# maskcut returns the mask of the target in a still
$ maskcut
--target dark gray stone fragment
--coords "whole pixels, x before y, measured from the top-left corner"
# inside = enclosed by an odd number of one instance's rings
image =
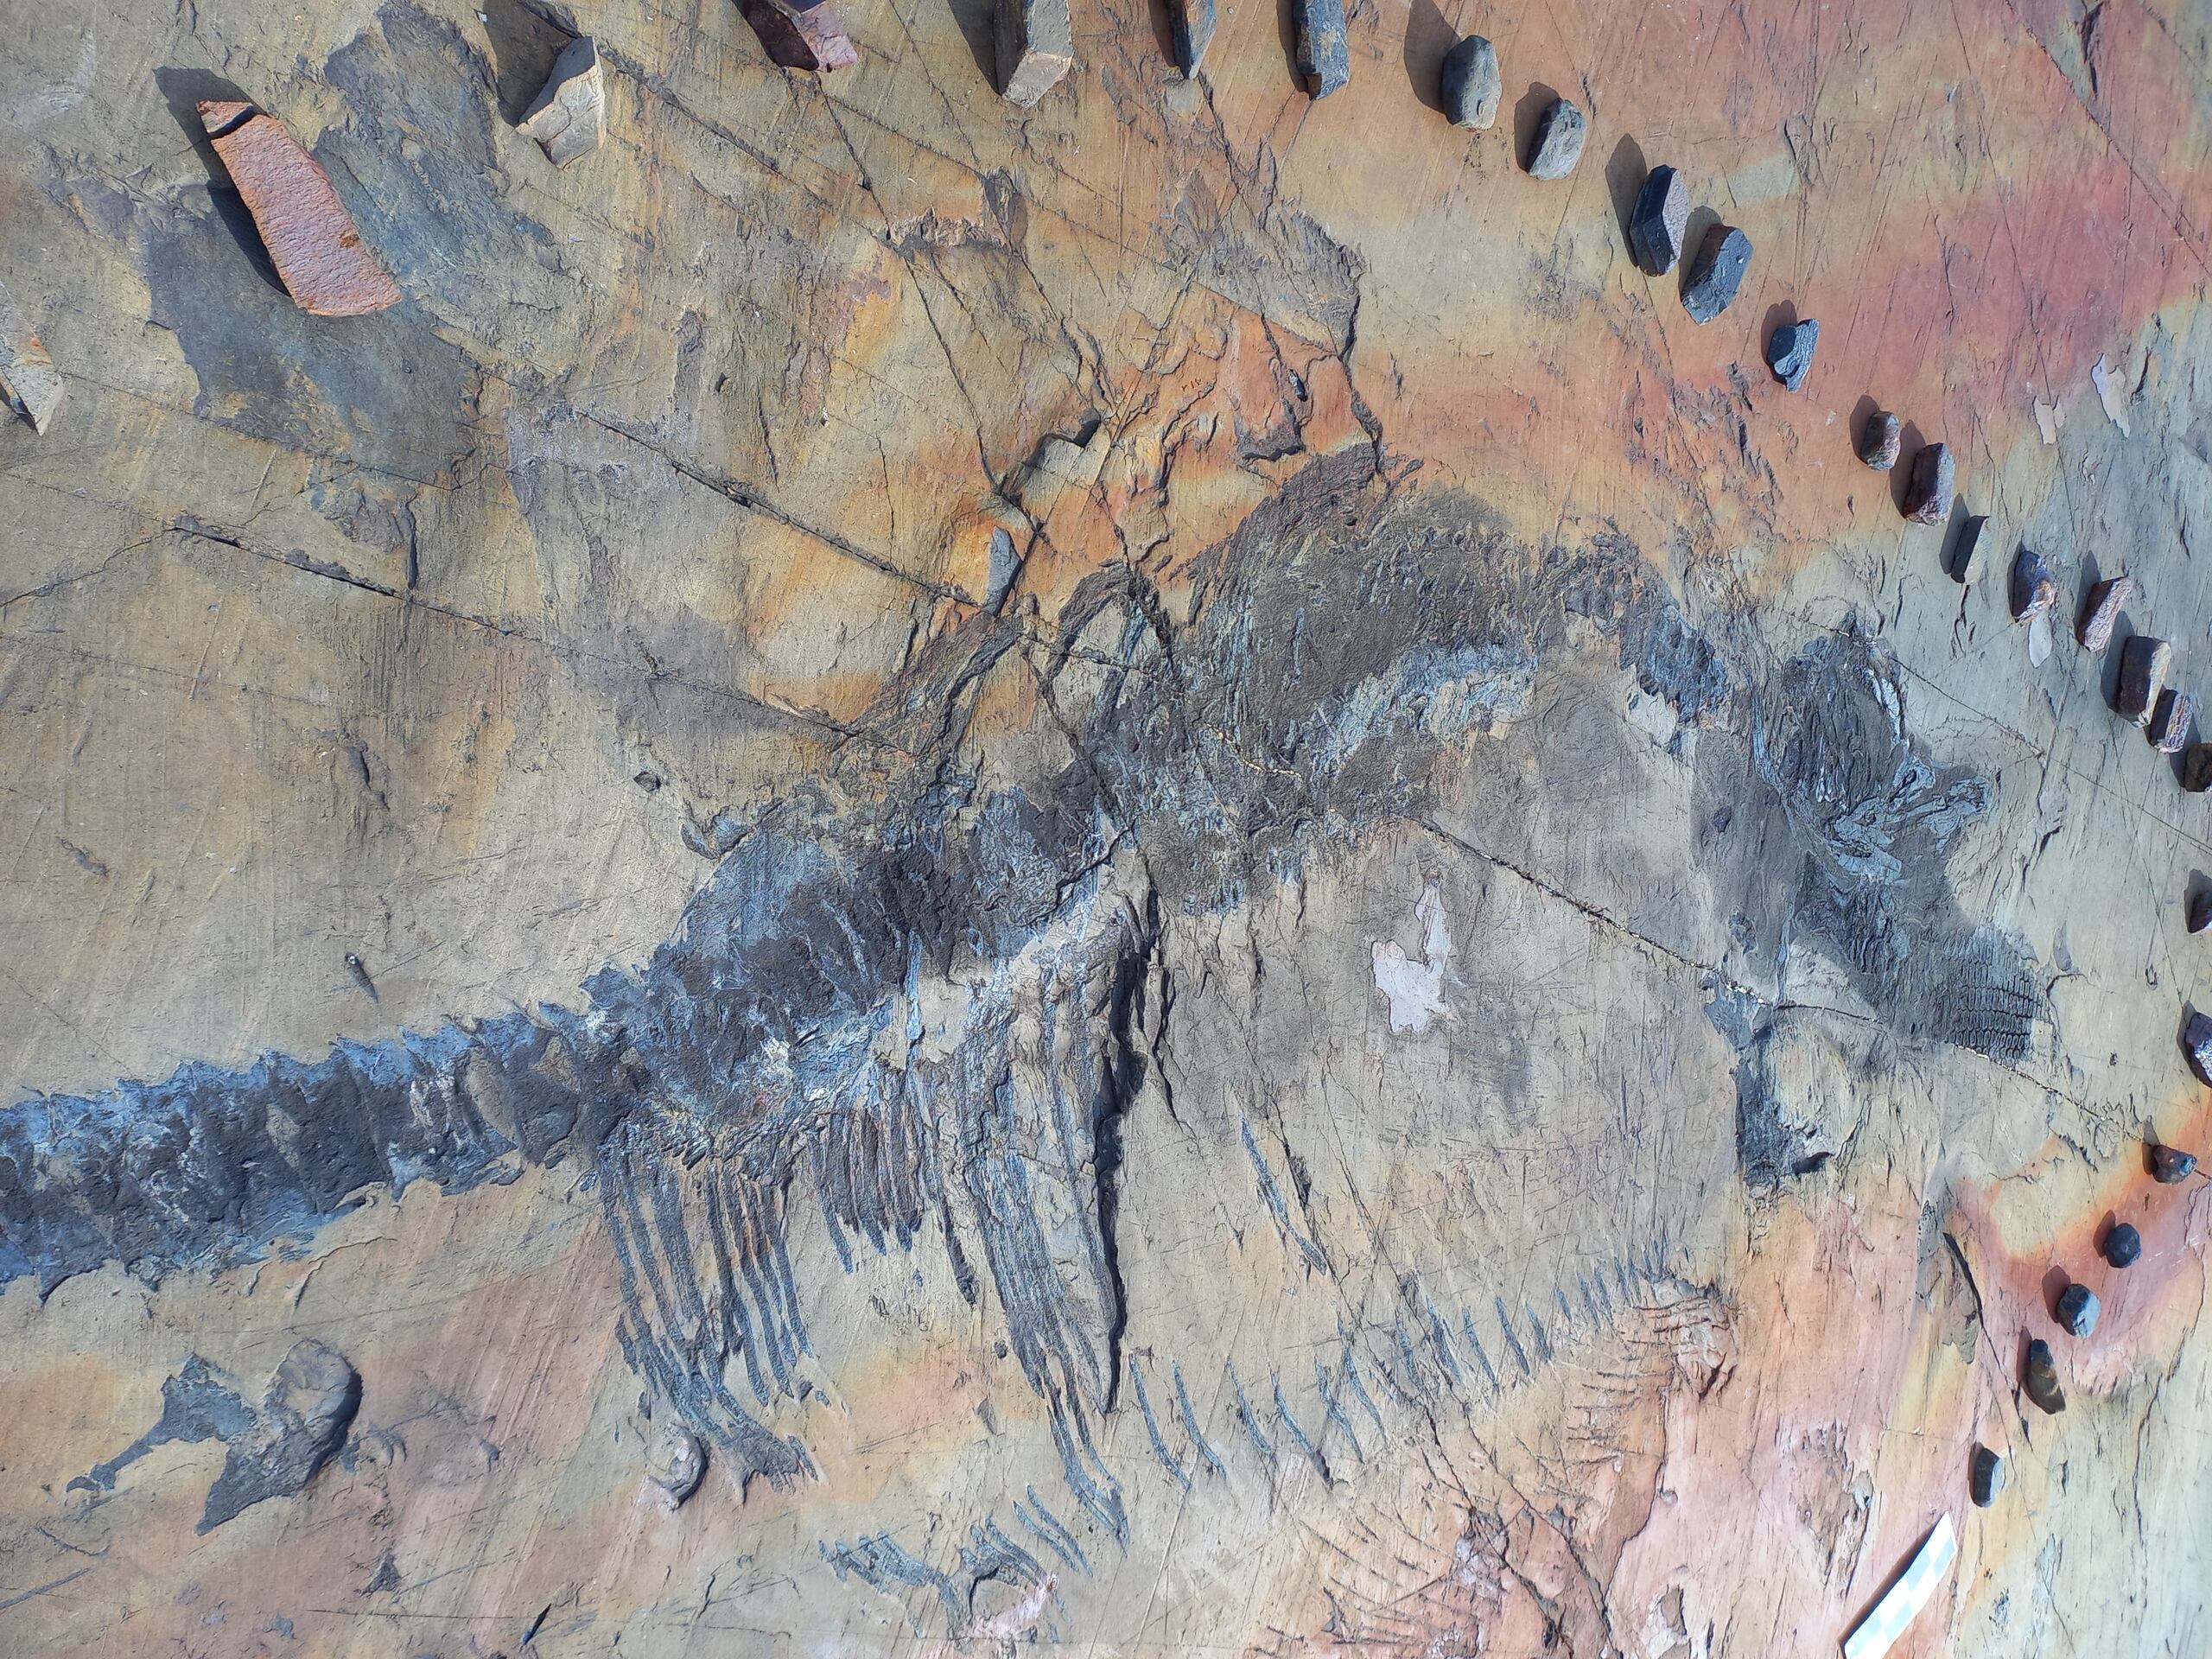
[[[2130,1223],[2116,1223],[2107,1233],[2101,1247],[2101,1252],[2108,1264],[2116,1268],[2124,1269],[2133,1265],[2141,1255],[2142,1243],[2139,1230]]]
[[[1554,181],[1569,176],[1579,162],[1586,133],[1586,122],[1582,111],[1573,103],[1564,99],[1555,100],[1541,115],[1527,170],[1533,178]]]
[[[2212,888],[2196,893],[2190,899],[2187,913],[2187,928],[2191,934],[2201,933],[2212,927]]]
[[[1494,124],[1502,97],[1501,76],[1492,42],[1478,34],[1459,42],[1443,58],[1440,76],[1440,94],[1446,113],[1454,126],[1469,129],[1488,129]]]
[[[2188,743],[2188,734],[2196,717],[2196,705],[2193,694],[2171,688],[2161,691],[2147,729],[2148,739],[2161,753],[2179,753]]]
[[[1734,300],[1753,251],[1750,239],[1739,229],[1717,223],[1709,228],[1689,272],[1682,296],[1685,308],[1694,321],[1703,324],[1719,315]]]
[[[315,1338],[303,1338],[294,1345],[270,1382],[254,1424],[231,1441],[225,1465],[207,1496],[197,1530],[205,1534],[263,1499],[300,1493],[343,1441],[360,1401],[360,1381],[353,1368],[340,1354]]]
[[[1817,320],[1808,319],[1780,325],[1771,333],[1766,349],[1767,363],[1776,379],[1793,392],[1801,389],[1813,365],[1820,330]]]
[[[1955,580],[1963,585],[1971,585],[1984,575],[1985,556],[1989,539],[1986,534],[1988,519],[1986,516],[1968,514],[1961,524],[1951,554],[1949,569]]]
[[[1986,1446],[1976,1445],[1972,1457],[1970,1473],[1970,1496],[1976,1507],[1989,1508],[2005,1484],[2005,1470],[2001,1455]]]
[[[1639,268],[1648,276],[1661,276],[1674,269],[1682,255],[1689,206],[1687,184],[1675,168],[1663,165],[1650,169],[1630,219],[1629,233],[1631,254]]]
[[[2056,1315],[2061,1325],[2071,1336],[2085,1338],[2094,1333],[2101,1312],[2101,1300],[2085,1286],[2076,1283],[2069,1285],[2061,1294],[2056,1303]]]
[[[2163,1185],[2176,1185],[2184,1180],[2196,1169],[2196,1155],[2164,1144],[2154,1144],[2149,1149],[2150,1169],[2155,1181]]]
[[[1297,64],[1312,98],[1323,99],[1348,84],[1350,74],[1347,34],[1343,0],[1300,0],[1297,39]]]
[[[1894,467],[1901,453],[1902,429],[1898,416],[1887,410],[1877,410],[1869,418],[1860,435],[1857,452],[1859,459],[1873,470],[1887,472]]]
[[[1916,456],[1904,506],[1904,516],[1911,522],[1931,525],[1943,524],[1949,516],[1955,493],[1955,466],[1947,445],[1940,442],[1924,446]]]
[[[2120,613],[2133,596],[2137,584],[2133,577],[2126,575],[2100,582],[2094,586],[2076,633],[2082,646],[2093,652],[2101,652],[2108,645]]]
[[[2123,647],[2115,705],[2118,714],[2147,728],[2157,708],[2158,696],[2171,664],[2172,650],[2169,642],[2151,636],[2139,635],[2131,638]]]
[[[2023,621],[2050,609],[2057,601],[2057,583],[2048,564],[2040,554],[2023,545],[2017,552],[2010,577],[2008,594],[2012,615],[2016,621]]]
[[[2056,1414],[2065,1411],[2066,1399],[2056,1376],[2054,1355],[2048,1343],[2038,1338],[2030,1343],[2024,1368],[2023,1386],[2030,1399],[2046,1414]]]
[[[2192,1071],[2202,1083],[2212,1087],[2212,1019],[2198,1010],[2191,1009],[2186,1020],[2183,1038],[2184,1051]]]
[[[1174,53],[1178,67],[1186,77],[1194,74],[1202,63],[1216,28],[1216,10],[1214,0],[1173,0],[1171,9]]]
[[[2191,792],[2202,792],[2212,788],[2212,745],[2199,743],[2190,747],[2184,760],[2181,779],[2182,787]]]

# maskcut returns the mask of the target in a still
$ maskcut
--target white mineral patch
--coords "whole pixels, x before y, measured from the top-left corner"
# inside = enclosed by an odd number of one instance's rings
[[[1416,963],[1395,940],[1376,941],[1371,949],[1376,988],[1389,1000],[1390,1028],[1394,1032],[1425,1033],[1436,1016],[1452,1017],[1443,995],[1443,983],[1452,947],[1440,893],[1433,883],[1426,886],[1414,910],[1423,931],[1423,959]]]

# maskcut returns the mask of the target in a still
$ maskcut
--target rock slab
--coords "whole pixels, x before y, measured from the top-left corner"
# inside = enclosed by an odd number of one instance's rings
[[[1532,177],[1549,181],[1568,177],[1578,164],[1586,134],[1586,119],[1579,107],[1567,99],[1556,99],[1541,116],[1527,170]]]
[[[1902,440],[1901,423],[1897,414],[1878,410],[1869,418],[1860,435],[1857,453],[1862,462],[1875,470],[1885,472],[1893,469],[1899,457]]]
[[[1347,31],[1343,0],[1300,0],[1296,50],[1298,68],[1311,98],[1324,99],[1348,84],[1350,77]]]
[[[1949,517],[1955,493],[1955,465],[1947,445],[1940,442],[1926,446],[1916,454],[1903,508],[1907,520],[1925,524],[1942,524]]]
[[[1474,130],[1488,129],[1494,124],[1502,97],[1501,76],[1495,50],[1490,40],[1478,35],[1467,36],[1446,54],[1440,70],[1440,94],[1446,113],[1454,126]]]
[[[1067,0],[999,0],[996,14],[996,51],[1001,96],[1008,102],[1022,108],[1033,107],[1066,76],[1074,63],[1071,24]]]
[[[1691,268],[1683,291],[1683,306],[1694,321],[1702,325],[1722,314],[1735,298],[1753,251],[1751,241],[1742,230],[1719,223],[1710,227]]]
[[[402,298],[399,289],[365,244],[322,168],[279,122],[247,103],[204,100],[198,106],[204,127],[255,221],[280,277],[297,305],[312,315],[331,317],[359,316],[386,308]]]
[[[1689,208],[1688,186],[1676,168],[1664,164],[1652,168],[1640,191],[1630,219],[1629,234],[1631,253],[1640,270],[1649,276],[1662,276],[1673,270],[1681,257]]]
[[[2135,593],[2136,583],[2133,577],[2124,575],[2099,582],[2093,588],[2077,631],[2078,642],[2088,651],[2101,653],[2108,645],[2119,616]]]
[[[606,137],[603,79],[594,39],[587,35],[575,40],[562,53],[543,88],[518,125],[520,130],[537,141],[556,167],[564,167],[600,147]]]
[[[2145,728],[2150,725],[2172,661],[2172,648],[2167,641],[2147,635],[2136,635],[2124,645],[2115,702],[2116,712]]]
[[[1805,319],[1777,326],[1770,336],[1766,350],[1767,363],[1776,379],[1789,391],[1800,391],[1812,366],[1818,342],[1820,326],[1816,319]]]

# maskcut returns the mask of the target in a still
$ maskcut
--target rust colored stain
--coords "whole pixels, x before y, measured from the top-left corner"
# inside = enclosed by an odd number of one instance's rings
[[[400,289],[365,245],[324,170],[280,123],[246,103],[205,100],[198,105],[204,125],[254,219],[281,278],[296,302],[312,315],[338,317],[359,315],[384,309],[400,300]]]

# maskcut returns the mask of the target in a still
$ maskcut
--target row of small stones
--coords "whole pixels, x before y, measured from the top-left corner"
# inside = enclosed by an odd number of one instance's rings
[[[2162,753],[2177,753],[2186,746],[2197,705],[2192,694],[2165,683],[2174,653],[2165,640],[2137,635],[2123,645],[2116,706]],[[1688,188],[1677,169],[1662,165],[1649,171],[1630,219],[1631,256],[1647,276],[1664,276],[1681,259],[1689,207]],[[1485,38],[1471,35],[1445,55],[1439,87],[1446,111],[1456,126],[1484,130],[1494,124],[1502,93],[1495,50]],[[1682,285],[1684,307],[1695,322],[1709,322],[1732,302],[1750,260],[1752,245],[1740,229],[1718,223],[1710,228]],[[1536,179],[1563,179],[1574,169],[1586,134],[1586,118],[1573,102],[1559,98],[1541,115],[1527,170]],[[1904,502],[1904,515],[1913,522],[1938,525],[1949,520],[1955,497],[1955,462],[1940,441],[1916,451]],[[1780,324],[1767,341],[1767,363],[1775,378],[1791,391],[1800,389],[1811,366],[1820,330],[1817,321],[1807,319]],[[2057,583],[2043,556],[2024,546],[2016,556],[2008,596],[2014,620],[2031,624],[2056,604]],[[2093,654],[2104,651],[2138,583],[2125,575],[2097,582],[2077,626],[2078,641]],[[2050,1342],[2038,1337],[2029,1343],[2023,1370],[2023,1391],[2045,1414],[2063,1413],[2067,1404]],[[1889,472],[1901,458],[1902,425],[1896,413],[1877,410],[1860,433],[1858,457],[1875,471]],[[2057,1323],[2070,1337],[2085,1339],[2094,1332],[2101,1312],[2101,1300],[2088,1286],[2071,1281],[2055,1304]],[[2004,1459],[1994,1449],[1977,1443],[1970,1464],[1970,1497],[1978,1506],[1990,1506],[2005,1482]],[[2110,1268],[2125,1270],[2139,1259],[2143,1241],[2136,1226],[2121,1221],[2107,1230],[2098,1249]],[[2195,1155],[2163,1144],[2147,1148],[2149,1173],[2161,1185],[2182,1183],[2196,1169]],[[2199,1078],[2212,1086],[2212,1016],[2191,1011],[2183,1039]],[[2198,792],[2212,786],[2212,744],[2191,747],[2183,770],[2183,786]],[[2194,899],[2188,920],[2191,932],[2212,927],[2212,892]],[[1963,531],[1971,542],[1958,555],[1961,570],[1970,569],[1984,521],[1976,518]]]

